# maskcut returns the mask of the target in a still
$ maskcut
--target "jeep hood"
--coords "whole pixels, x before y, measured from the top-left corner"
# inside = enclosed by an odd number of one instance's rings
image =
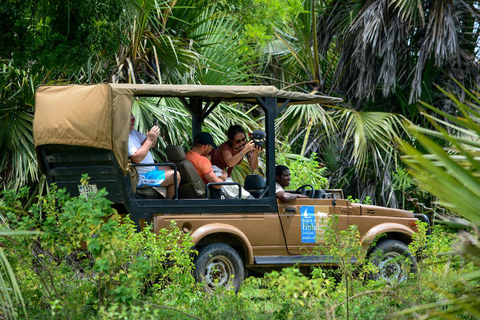
[[[351,206],[353,210],[353,213],[357,215],[380,216],[397,217],[412,218],[414,217],[412,212],[405,210],[390,208],[371,205],[367,205],[355,203],[352,203]]]

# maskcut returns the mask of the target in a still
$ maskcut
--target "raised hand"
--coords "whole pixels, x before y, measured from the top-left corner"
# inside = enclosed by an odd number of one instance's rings
[[[156,145],[156,144],[160,131],[159,127],[155,125],[147,132],[147,139],[152,142],[152,145]]]

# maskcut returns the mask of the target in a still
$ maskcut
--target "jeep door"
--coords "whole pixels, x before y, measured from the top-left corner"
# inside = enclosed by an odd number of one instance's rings
[[[308,254],[312,253],[315,247],[326,244],[323,237],[324,232],[329,220],[336,216],[337,221],[336,228],[340,230],[347,230],[349,223],[349,213],[350,211],[349,202],[338,199],[334,200],[330,199],[297,199],[289,203],[279,201],[278,206],[279,214],[282,225],[287,247],[289,254],[296,255]]]

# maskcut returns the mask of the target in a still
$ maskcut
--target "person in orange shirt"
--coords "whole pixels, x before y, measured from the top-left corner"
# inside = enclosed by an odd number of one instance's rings
[[[211,135],[206,132],[202,132],[197,135],[194,140],[194,145],[191,150],[186,153],[186,160],[190,161],[194,166],[197,172],[205,184],[207,184],[210,182],[224,182],[227,178],[227,172],[223,171],[222,175],[218,176],[214,173],[210,159],[208,157],[213,148],[218,148],[215,144]],[[219,193],[220,186],[214,186],[215,190],[218,190],[218,193],[211,189],[213,195],[218,197]]]

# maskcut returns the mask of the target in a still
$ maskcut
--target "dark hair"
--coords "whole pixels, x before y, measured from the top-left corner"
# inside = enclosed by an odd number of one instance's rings
[[[233,141],[236,134],[241,133],[246,134],[243,128],[239,125],[231,125],[228,130],[227,135],[229,142]]]
[[[275,167],[276,171],[276,176],[281,176],[283,172],[287,171],[288,170],[290,169],[286,166],[284,165],[278,165]]]

